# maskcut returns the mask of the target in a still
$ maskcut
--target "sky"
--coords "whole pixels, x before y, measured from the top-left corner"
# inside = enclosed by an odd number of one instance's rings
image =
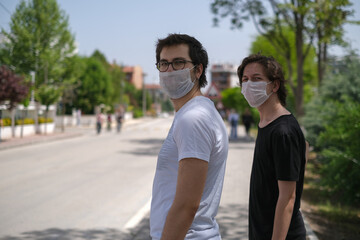
[[[158,72],[155,66],[155,45],[158,39],[166,37],[170,33],[181,33],[193,36],[201,42],[209,54],[209,65],[219,63],[227,63],[239,65],[242,59],[248,55],[251,43],[258,35],[252,22],[245,23],[242,29],[230,30],[229,18],[221,20],[219,27],[213,27],[212,14],[210,8],[211,0],[187,0],[177,1],[153,0],[57,0],[60,7],[69,18],[69,29],[74,36],[78,47],[78,54],[85,56],[89,56],[97,49],[105,55],[108,61],[123,65],[131,66],[140,65],[146,75],[145,84],[158,83]],[[8,31],[11,14],[12,14],[21,0],[0,0],[0,27]],[[360,49],[360,26],[345,25],[345,38],[350,41],[353,48]],[[360,0],[351,0],[355,14],[351,19],[360,21]],[[344,51],[339,48],[331,48],[330,53],[341,56]]]

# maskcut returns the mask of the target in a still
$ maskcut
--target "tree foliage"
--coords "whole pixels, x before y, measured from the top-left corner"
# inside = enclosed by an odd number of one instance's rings
[[[314,20],[313,20],[315,27],[313,31],[315,32],[315,41],[317,52],[317,57],[318,81],[320,86],[322,81],[325,73],[326,67],[328,60],[328,48],[332,45],[346,46],[349,44],[343,40],[344,30],[343,25],[348,22],[359,25],[360,21],[348,21],[347,18],[353,14],[354,10],[347,10],[346,7],[351,5],[349,1],[338,0],[334,1],[330,1],[316,0],[314,4]]]
[[[116,64],[115,62],[112,64],[109,63],[106,58],[105,55],[98,50],[95,50],[92,56],[94,58],[101,62],[110,75],[111,80],[112,84],[112,88],[114,89],[111,96],[109,96],[109,99],[112,104],[118,104],[123,103],[123,99],[125,84],[125,74],[122,70],[122,67]]]
[[[0,103],[5,104],[7,105],[8,109],[12,109],[16,107],[17,104],[22,102],[28,95],[29,89],[29,84],[25,82],[24,78],[21,76],[17,75],[7,67],[4,65],[0,67]]]
[[[338,195],[340,199],[352,203],[360,204],[360,157],[359,153],[360,139],[360,57],[355,55],[351,55],[340,61],[334,61],[330,71],[325,79],[318,96],[314,97],[307,107],[303,123],[305,127],[307,139],[319,154],[319,158],[322,164],[321,172],[322,174],[322,184],[328,188],[333,193]]]
[[[75,88],[75,94],[74,107],[81,109],[85,113],[90,114],[94,113],[95,107],[101,104],[111,105],[111,101],[110,101],[113,90],[111,81],[111,77],[109,73],[104,66],[98,59],[93,57],[83,58],[84,66],[85,66],[83,71],[79,78],[79,86]]]
[[[239,113],[241,114],[246,108],[250,109],[251,112],[255,122],[259,122],[259,115],[258,111],[254,108],[250,107],[248,103],[244,97],[241,92],[241,89],[238,87],[233,87],[235,88],[230,88],[225,90],[221,92],[222,100],[222,102],[227,109],[234,109]]]
[[[312,45],[316,41],[323,42],[335,35],[338,40],[342,39],[341,27],[345,24],[347,18],[353,14],[353,11],[346,10],[351,4],[348,0],[336,1],[329,0],[317,1],[304,0],[300,1],[292,1],[270,0],[266,1],[258,0],[249,1],[245,0],[214,0],[210,6],[214,15],[214,24],[217,25],[220,18],[224,18],[229,17],[233,28],[241,28],[244,22],[252,19],[258,32],[263,36],[273,45],[277,52],[283,56],[286,61],[286,69],[289,74],[287,80],[294,94],[296,112],[299,117],[304,114],[303,104],[304,76],[303,68],[305,59],[307,58]],[[334,13],[336,16],[326,17],[321,15],[323,2],[329,3],[330,8],[327,10],[326,14]],[[289,29],[293,32],[295,38],[293,42],[283,34]],[[293,53],[292,49],[293,43],[295,47],[296,68],[293,67],[291,61]],[[322,31],[325,35],[317,34],[317,29],[323,26]],[[324,23],[325,18],[332,24]],[[327,41],[326,44],[336,43]],[[335,9],[338,11],[331,11]]]
[[[12,15],[10,25],[10,32],[2,31],[6,38],[1,54],[4,62],[9,65],[14,66],[17,72],[27,74],[31,71],[35,71],[36,75],[35,87],[58,81],[61,75],[65,70],[63,64],[64,60],[68,57],[72,56],[74,51],[74,39],[68,28],[68,18],[65,14],[59,7],[56,0],[39,0],[23,1],[17,7],[15,13]]]
[[[57,102],[61,96],[62,90],[54,86],[46,85],[44,84],[37,89],[35,95],[35,99],[39,102],[46,106],[46,111],[48,111],[50,105],[51,105]]]

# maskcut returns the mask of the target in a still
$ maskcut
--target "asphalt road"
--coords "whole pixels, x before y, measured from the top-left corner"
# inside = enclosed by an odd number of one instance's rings
[[[149,239],[148,213],[152,184],[158,152],[171,124],[172,118],[163,119],[147,119],[124,128],[121,133],[103,131],[100,135],[96,135],[94,129],[89,129],[83,136],[74,138],[9,149],[0,151],[0,240],[50,239]],[[242,140],[230,143],[229,155],[222,199],[217,219],[219,223],[223,240],[247,239],[247,220],[248,188],[254,143]],[[240,139],[244,134],[244,130],[239,126]]]
[[[33,239],[42,239],[42,235],[50,239],[59,239],[54,237],[59,235],[71,236],[67,239],[74,239],[74,233],[80,239],[86,239],[90,236],[100,234],[100,239],[115,233],[119,236],[128,232],[126,227],[132,219],[150,200],[152,183],[156,162],[156,156],[170,126],[171,119],[150,119],[140,124],[133,125],[123,130],[120,134],[104,131],[98,136],[91,128],[84,136],[74,138],[4,150],[0,151],[0,238],[5,239],[22,239],[26,237]]]

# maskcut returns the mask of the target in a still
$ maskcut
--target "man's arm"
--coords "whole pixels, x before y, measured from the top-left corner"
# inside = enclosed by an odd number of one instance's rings
[[[162,235],[161,240],[171,240],[184,239],[188,230],[191,225],[200,203],[206,179],[208,167],[208,162],[199,159],[191,158],[181,159],[179,163],[176,193],[173,203],[168,213]]]
[[[279,195],[276,207],[274,221],[272,240],[285,240],[287,235],[293,212],[296,194],[296,181],[278,181]]]

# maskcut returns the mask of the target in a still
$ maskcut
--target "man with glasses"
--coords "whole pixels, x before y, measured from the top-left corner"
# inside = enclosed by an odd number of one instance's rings
[[[211,100],[202,96],[200,88],[205,86],[207,82],[205,74],[208,63],[207,53],[200,42],[191,36],[180,34],[171,34],[167,37],[158,40],[156,48],[156,65],[159,71],[160,84],[165,92],[169,95],[176,112],[172,125],[159,153],[153,185],[153,189],[150,218],[151,238],[164,240],[189,239],[205,240],[212,239],[216,240],[221,239],[217,223],[215,219],[221,196],[228,150],[228,139],[224,123]]]

